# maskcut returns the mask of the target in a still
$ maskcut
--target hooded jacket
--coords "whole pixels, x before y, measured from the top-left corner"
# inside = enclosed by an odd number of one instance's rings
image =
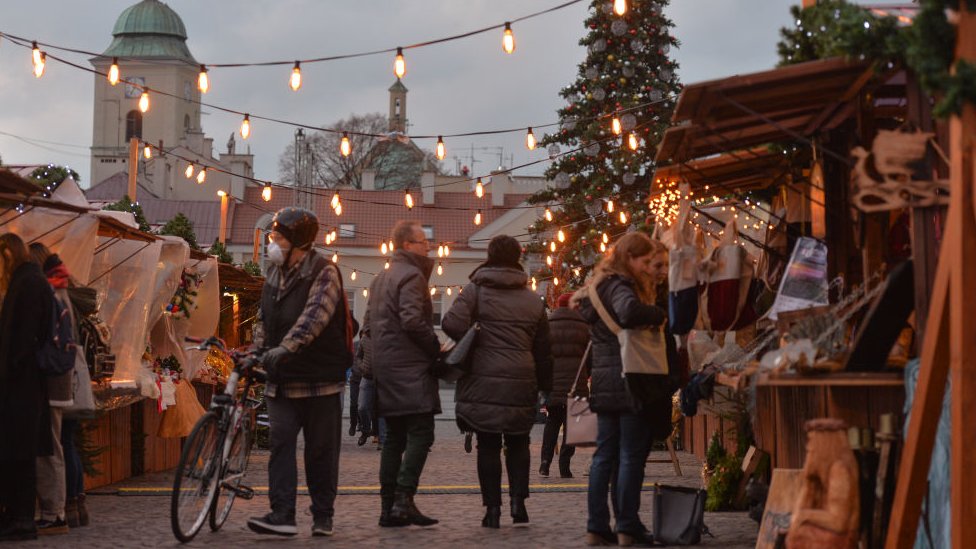
[[[549,317],[550,337],[553,361],[553,384],[550,399],[550,405],[566,405],[567,396],[574,382],[587,346],[590,341],[590,335],[589,326],[580,313],[573,309],[566,307],[562,307],[554,310]],[[589,370],[587,366],[581,374],[580,390],[585,396],[586,392],[586,380],[589,375]]]
[[[537,391],[550,391],[552,384],[552,360],[550,350],[549,327],[543,302],[526,285],[528,278],[523,270],[507,267],[481,266],[471,276],[471,283],[466,286],[442,320],[442,330],[455,341],[461,339],[475,320],[481,325],[473,351],[471,371],[457,382],[455,410],[460,426],[482,432],[513,434],[524,434],[530,431],[534,422]],[[476,299],[478,312],[474,318]]]

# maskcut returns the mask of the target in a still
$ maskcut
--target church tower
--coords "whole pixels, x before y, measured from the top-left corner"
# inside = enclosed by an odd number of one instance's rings
[[[143,0],[123,11],[115,23],[112,42],[100,56],[90,59],[90,63],[101,73],[106,73],[113,60],[117,57],[122,79],[149,87],[150,107],[147,113],[142,114],[137,106],[142,89],[122,83],[112,87],[102,75],[94,76],[93,135],[91,151],[91,182],[96,184],[126,168],[128,139],[133,136],[154,144],[162,141],[165,148],[176,146],[187,134],[200,132],[200,93],[196,85],[199,66],[186,45],[187,33],[183,22],[176,12],[160,0]],[[153,94],[154,90],[163,91],[176,97]]]
[[[399,79],[389,88],[390,95],[389,100],[389,131],[407,134],[406,98],[408,90]]]

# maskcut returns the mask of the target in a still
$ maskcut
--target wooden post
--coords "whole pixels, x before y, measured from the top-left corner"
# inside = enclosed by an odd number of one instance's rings
[[[255,228],[254,233],[253,247],[252,260],[255,263],[259,263],[259,253],[261,248],[262,230],[259,228]]]
[[[137,189],[138,162],[139,160],[139,140],[135,137],[131,137],[129,143],[128,176],[128,195],[133,204],[137,199],[136,193]]]
[[[976,492],[971,488],[976,480],[976,441],[972,435],[972,418],[976,416],[976,399],[971,398],[976,386],[976,289],[972,282],[976,276],[976,217],[973,186],[976,181],[976,107],[966,102],[961,116],[953,116],[949,121],[950,145],[950,202],[946,235],[940,256],[922,351],[920,375],[901,464],[886,547],[906,549],[913,546],[923,498],[927,490],[927,479],[937,423],[941,413],[946,378],[951,375],[951,452],[950,467],[951,547],[976,547]],[[976,15],[967,11],[964,3],[960,3],[960,15],[957,30],[957,59],[976,60]]]
[[[221,190],[218,194],[221,200],[220,213],[219,238],[219,243],[223,245],[226,241],[226,233],[229,198],[226,192]]]

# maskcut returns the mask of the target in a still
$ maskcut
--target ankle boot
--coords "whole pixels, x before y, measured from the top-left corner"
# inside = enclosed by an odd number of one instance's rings
[[[543,461],[540,463],[539,474],[544,477],[548,477],[550,473],[550,462],[546,461]]]
[[[77,498],[72,498],[65,501],[65,518],[69,528],[77,528],[80,526],[78,509],[78,502]]]
[[[396,521],[391,518],[391,512],[394,502],[394,498],[389,496],[382,496],[381,503],[381,514],[378,523],[380,527],[397,527],[408,526],[410,522],[404,521]]]
[[[89,525],[90,521],[89,513],[86,506],[86,495],[82,493],[78,495],[77,499],[78,517],[80,526],[84,527]]]
[[[390,512],[390,519],[397,522],[406,521],[407,524],[411,524],[419,526],[431,526],[437,524],[438,520],[423,515],[416,506],[414,502],[414,495],[398,491],[395,496],[395,500]]]
[[[511,500],[511,514],[514,524],[527,524],[529,521],[527,510],[525,506],[525,498],[517,497],[513,497]]]
[[[500,528],[500,506],[486,506],[486,513],[482,521],[482,526],[488,528],[493,528],[497,529]]]

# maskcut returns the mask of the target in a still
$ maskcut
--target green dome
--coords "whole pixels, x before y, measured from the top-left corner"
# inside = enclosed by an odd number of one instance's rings
[[[166,4],[158,0],[144,0],[124,10],[118,18],[112,32],[114,38],[109,47],[102,55],[108,57],[151,58],[163,58],[184,60],[189,62],[196,63],[185,42],[187,38],[185,25],[177,13]]]

